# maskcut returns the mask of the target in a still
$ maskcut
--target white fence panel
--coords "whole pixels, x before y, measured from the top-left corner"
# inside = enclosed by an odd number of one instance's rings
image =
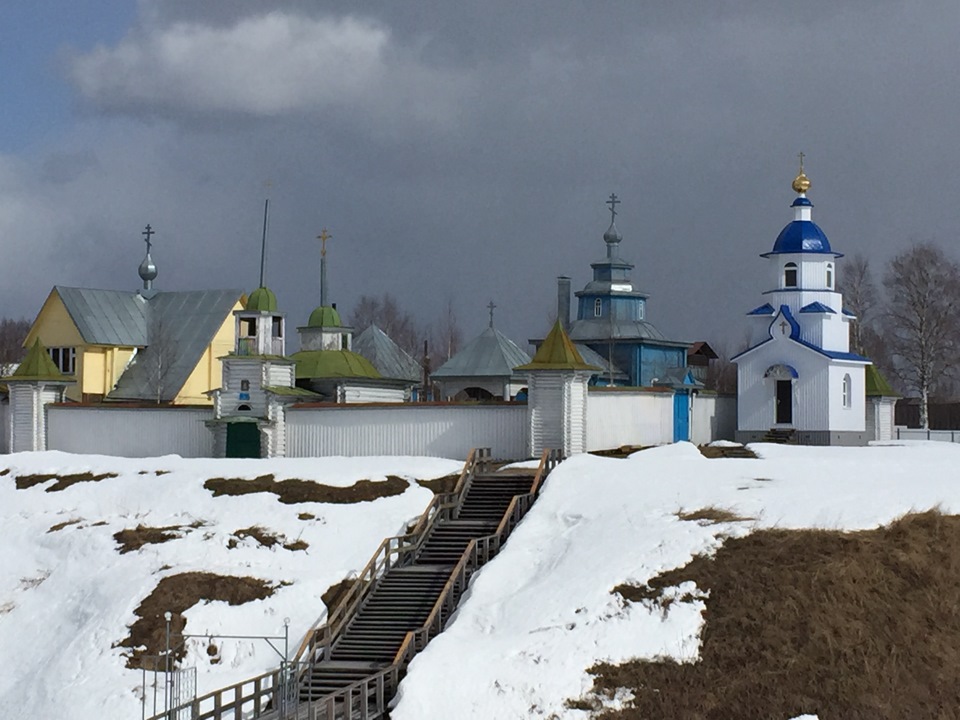
[[[737,427],[737,403],[736,396],[728,395],[698,394],[692,398],[691,441],[698,445],[707,444],[718,439],[734,440]]]
[[[592,451],[617,448],[623,446],[646,446],[673,442],[673,392],[654,392],[637,389],[599,389],[590,388],[587,399],[587,450]]]
[[[927,430],[915,428],[907,428],[903,426],[896,426],[895,431],[895,437],[899,440],[926,440],[946,442],[960,442],[960,430]]]
[[[124,457],[151,457],[170,454],[176,454],[185,457],[213,457],[213,434],[204,423],[213,417],[212,408],[131,408],[127,407],[54,405],[47,408],[47,449],[77,453],[114,455]]]
[[[9,425],[10,419],[9,405],[5,402],[0,401],[0,454],[9,453],[9,447],[10,429]]]
[[[322,408],[290,408],[286,413],[287,457],[391,455],[435,456],[453,458],[465,458],[472,447],[490,447],[494,458],[509,459],[526,458],[528,450],[527,404],[479,405],[453,405],[407,404],[387,406],[345,406]]]

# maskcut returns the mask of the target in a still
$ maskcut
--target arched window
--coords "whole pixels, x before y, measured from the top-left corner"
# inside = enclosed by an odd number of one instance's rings
[[[594,317],[602,317],[602,301],[600,298],[596,298],[594,305]]]
[[[784,269],[784,287],[791,288],[797,287],[798,281],[798,269],[796,263],[790,262],[785,264]]]
[[[827,263],[826,268],[826,285],[828,289],[833,289],[833,263]]]
[[[242,404],[237,407],[237,412],[250,412],[252,409],[250,405],[246,404]]]
[[[842,388],[843,407],[848,408],[852,407],[852,383],[850,374],[845,374],[843,379]]]

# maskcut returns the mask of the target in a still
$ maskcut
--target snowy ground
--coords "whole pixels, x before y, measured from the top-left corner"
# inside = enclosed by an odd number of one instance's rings
[[[406,522],[422,513],[433,493],[413,482],[402,495],[354,504],[281,504],[272,493],[214,497],[202,482],[213,477],[253,478],[271,472],[277,479],[298,478],[344,487],[362,479],[383,480],[387,474],[426,479],[460,471],[462,462],[428,458],[346,458],[254,460],[185,460],[176,456],[138,460],[48,452],[0,456],[0,502],[0,703],[3,718],[69,717],[78,720],[130,720],[141,717],[141,671],[125,669],[121,649],[112,646],[126,637],[136,608],[163,576],[192,570],[291,582],[267,599],[233,607],[220,602],[196,606],[186,613],[188,633],[283,635],[283,620],[288,617],[293,648],[324,609],[319,596],[332,584],[363,567],[383,538],[400,532]],[[200,694],[277,667],[278,657],[263,641],[220,641],[220,662],[212,666],[204,651],[208,643],[196,640],[185,664],[197,666]],[[120,555],[113,533],[141,525],[155,527],[196,524],[177,539]],[[18,475],[87,473],[117,473],[118,477],[76,484],[60,492],[47,492],[53,481],[27,489],[16,489],[14,478]],[[250,538],[229,549],[235,530],[257,526],[310,545],[305,552],[263,547]],[[50,533],[52,526],[72,523]],[[316,516],[300,520],[301,512]]]
[[[592,685],[586,669],[601,660],[617,662],[631,658],[667,656],[694,661],[698,654],[702,602],[672,604],[668,612],[623,602],[610,589],[623,582],[640,584],[665,570],[685,565],[694,555],[715,550],[722,534],[735,535],[766,527],[794,528],[869,529],[886,523],[907,512],[939,506],[945,513],[960,513],[959,446],[943,443],[902,443],[896,446],[860,448],[811,448],[751,445],[762,459],[706,459],[689,443],[642,451],[623,461],[579,455],[563,463],[548,479],[542,495],[499,556],[476,576],[453,622],[414,661],[402,685],[393,720],[553,718],[586,718],[587,712],[567,708],[564,701],[581,697]],[[715,525],[680,520],[676,513],[714,506],[753,520]]]

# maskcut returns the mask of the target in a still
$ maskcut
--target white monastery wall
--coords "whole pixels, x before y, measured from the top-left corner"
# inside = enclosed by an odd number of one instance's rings
[[[403,403],[405,399],[405,389],[401,388],[355,386],[345,385],[341,391],[341,402],[350,404],[363,403]]]
[[[673,393],[625,389],[608,390],[591,388],[587,398],[587,451],[618,448],[627,445],[635,446],[665,444],[673,441]]]
[[[321,408],[289,408],[286,417],[287,457],[387,455],[434,456],[464,459],[472,447],[490,447],[494,458],[523,458],[528,456],[527,404],[481,405],[458,405],[408,404],[394,406],[348,406]]]
[[[690,438],[693,443],[698,445],[707,444],[717,439],[734,440],[737,427],[737,405],[736,396],[732,395],[697,394],[693,396],[692,403]]]
[[[112,408],[108,406],[86,406],[52,405],[47,407],[48,435],[47,449],[78,453],[86,453],[133,457],[148,457],[175,454],[185,457],[213,457],[213,435],[204,423],[213,416],[210,408]]]
[[[0,402],[0,454],[9,453],[10,437],[11,428],[10,427],[10,416],[9,405],[5,402]]]

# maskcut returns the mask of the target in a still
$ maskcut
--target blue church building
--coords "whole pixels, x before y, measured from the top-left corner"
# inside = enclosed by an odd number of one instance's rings
[[[570,320],[570,278],[558,278],[558,318],[586,362],[603,368],[603,373],[594,378],[593,383],[637,386],[665,385],[680,386],[698,385],[687,370],[687,353],[692,343],[669,340],[648,320],[647,303],[649,295],[636,287],[630,277],[634,266],[620,256],[621,235],[615,225],[616,207],[620,202],[614,193],[606,203],[610,206],[611,224],[603,236],[607,255],[601,260],[592,264],[593,278],[583,289],[575,293],[577,300],[576,320]],[[530,342],[538,348],[543,340],[534,339]]]

